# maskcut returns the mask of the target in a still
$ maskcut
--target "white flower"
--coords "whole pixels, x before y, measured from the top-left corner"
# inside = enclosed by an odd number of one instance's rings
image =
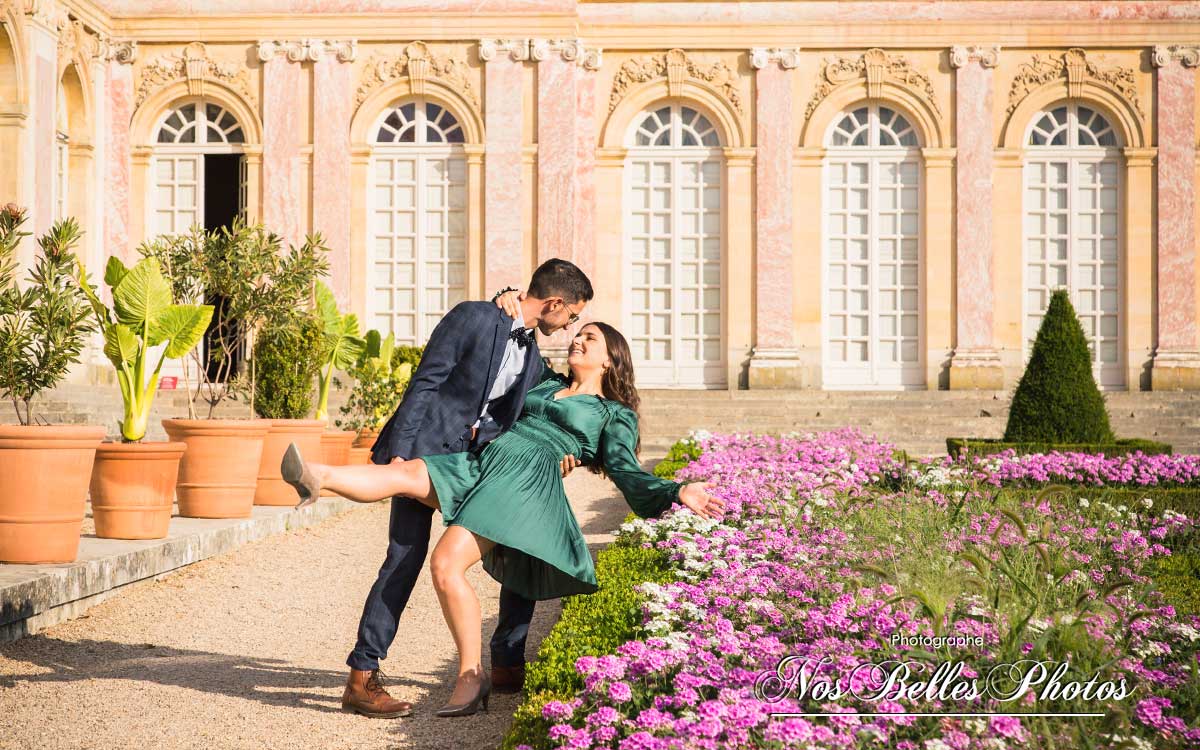
[[[1141,500],[1141,504],[1144,508],[1149,509],[1153,507],[1153,501],[1151,497],[1146,497]]]
[[[953,748],[944,741],[938,738],[926,740],[925,745],[925,750],[953,750]]]
[[[1200,632],[1189,625],[1182,623],[1172,623],[1167,626],[1167,630],[1173,634],[1186,639],[1190,642],[1194,642],[1200,639]]]
[[[981,734],[986,728],[986,722],[979,718],[967,718],[963,723],[965,729],[972,734]]]
[[[1088,508],[1090,504],[1086,498],[1080,498],[1079,503],[1080,507],[1084,508]]]
[[[1153,656],[1159,656],[1168,653],[1167,649],[1159,643],[1154,641],[1146,641],[1132,650],[1140,657],[1145,658]]]

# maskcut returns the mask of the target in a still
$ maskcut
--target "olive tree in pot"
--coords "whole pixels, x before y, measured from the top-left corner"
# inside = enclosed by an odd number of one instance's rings
[[[338,309],[334,294],[324,283],[318,282],[316,288],[317,310],[323,323],[326,346],[326,356],[319,374],[318,401],[316,419],[329,423],[328,402],[335,370],[347,371],[353,367],[365,348],[365,340],[360,337],[357,317],[352,313],[343,314]],[[321,462],[328,465],[344,465],[349,463],[351,447],[357,436],[353,430],[330,430],[323,432],[321,439]],[[334,492],[323,488],[321,496],[332,496]]]
[[[103,279],[112,291],[112,310],[103,303],[88,280],[85,266],[79,262],[78,281],[92,305],[104,339],[104,352],[116,370],[124,407],[120,426],[121,442],[104,442],[98,449],[91,481],[91,499],[97,537],[120,539],[158,539],[167,536],[180,461],[187,446],[182,442],[143,442],[161,370],[166,359],[182,359],[200,342],[213,314],[213,306],[173,304],[172,291],[155,258],[143,258],[131,270],[115,257],[109,258]]]
[[[249,226],[237,219],[232,226],[208,231],[197,228],[186,234],[163,237],[140,248],[141,255],[158,259],[166,274],[175,300],[191,304],[201,304],[207,296],[224,300],[215,307],[209,331],[210,351],[195,348],[185,360],[184,385],[191,391],[189,372],[194,370],[196,385],[189,401],[188,417],[162,420],[168,437],[188,445],[181,463],[177,491],[180,516],[214,518],[242,518],[251,516],[264,440],[271,426],[268,420],[253,419],[255,395],[252,359],[249,373],[235,373],[235,352],[250,341],[261,324],[309,302],[314,278],[329,269],[320,235],[309,236],[301,246],[282,251],[282,238],[259,225]],[[215,419],[217,408],[226,400],[246,399],[249,413],[242,419]],[[196,404],[199,400],[208,406],[204,418],[197,418]]]
[[[11,203],[0,210],[0,397],[12,400],[19,424],[0,426],[0,563],[62,563],[76,560],[89,480],[96,451],[106,431],[100,426],[54,426],[40,424],[32,406],[36,396],[63,381],[70,367],[78,362],[88,337],[93,331],[86,298],[73,279],[76,260],[72,250],[81,233],[73,218],[59,221],[37,240],[40,252],[24,289],[16,284],[16,249],[27,233],[20,231],[26,212]]]

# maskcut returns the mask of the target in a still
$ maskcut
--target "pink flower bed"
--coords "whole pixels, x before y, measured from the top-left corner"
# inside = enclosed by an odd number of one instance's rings
[[[1097,503],[1027,500],[1003,505],[959,482],[966,470],[987,484],[1026,480],[1159,485],[1193,485],[1200,475],[1198,456],[1134,456],[1108,460],[1071,454],[1034,457],[998,456],[961,465],[938,461],[910,468],[894,460],[892,447],[848,429],[820,435],[778,438],[743,435],[703,436],[701,458],[679,471],[678,480],[711,480],[730,510],[720,524],[682,511],[622,526],[620,536],[667,554],[680,582],[644,585],[644,636],[607,656],[582,658],[575,664],[587,687],[574,701],[545,704],[552,747],[663,750],[671,748],[897,748],[901,750],[962,750],[1034,747],[1092,747],[1177,748],[1200,746],[1200,689],[1193,677],[1200,645],[1200,617],[1180,617],[1154,589],[1145,565],[1194,533],[1193,521],[1169,510],[1154,517]],[[994,666],[1024,660],[1071,664],[1070,680],[1123,681],[1124,697],[999,700],[995,695],[960,698],[915,693],[876,695],[882,674],[859,667],[870,662],[961,663],[963,681],[984,678]],[[916,712],[984,714],[1094,712],[1104,717],[910,716]],[[785,689],[798,669],[840,694]],[[896,644],[899,636],[970,640],[970,646]],[[885,479],[902,476],[917,488],[889,493]],[[822,716],[771,717],[780,713],[826,713]]]

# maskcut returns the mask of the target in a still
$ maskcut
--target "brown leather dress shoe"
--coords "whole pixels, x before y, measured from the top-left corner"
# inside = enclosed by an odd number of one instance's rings
[[[491,683],[493,691],[499,693],[517,693],[523,689],[525,674],[525,664],[511,667],[501,666],[493,666],[491,673]]]
[[[383,687],[379,679],[379,670],[352,670],[343,695],[342,706],[343,710],[350,711],[372,718],[394,718],[407,716],[411,714],[412,707],[410,703],[393,699]]]

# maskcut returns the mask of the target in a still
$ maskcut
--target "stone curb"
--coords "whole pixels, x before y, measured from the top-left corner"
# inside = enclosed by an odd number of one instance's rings
[[[249,542],[287,531],[312,526],[360,505],[341,498],[323,498],[317,503],[299,511],[286,507],[255,506],[249,519],[200,519],[172,517],[168,537],[160,540],[131,541],[102,539],[87,535],[81,539],[77,562],[57,565],[0,565],[0,643],[8,642],[78,616],[126,586],[157,577],[201,560],[230,551]]]

